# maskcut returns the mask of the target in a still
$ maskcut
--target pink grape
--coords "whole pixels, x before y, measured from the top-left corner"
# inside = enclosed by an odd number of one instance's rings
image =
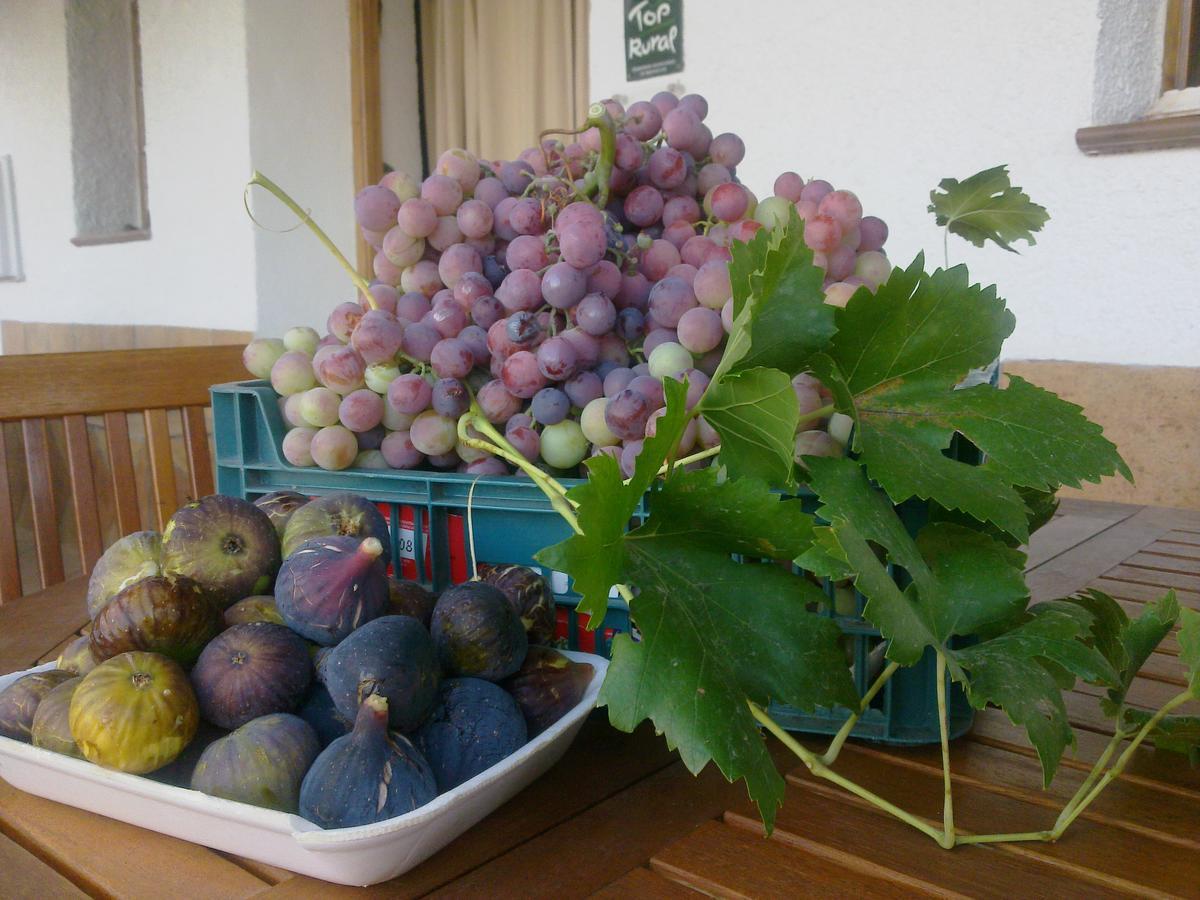
[[[725,337],[719,313],[707,307],[699,306],[688,310],[680,317],[677,329],[679,343],[689,351],[696,354],[702,354],[717,347]]]
[[[663,235],[662,239],[669,242],[678,249],[682,248],[690,239],[696,236],[696,232],[694,227],[690,222],[679,220],[674,222],[663,230]]]
[[[393,191],[401,201],[417,196],[419,192],[419,185],[413,177],[402,171],[394,170],[383,175],[378,184]]]
[[[519,350],[503,362],[501,378],[506,389],[513,395],[522,399],[530,399],[547,384],[546,376],[541,373],[536,354],[526,350]]]
[[[644,185],[633,190],[625,197],[623,206],[624,214],[630,222],[639,227],[648,227],[658,221],[662,214],[664,203],[662,195],[653,185]]]
[[[465,272],[453,289],[453,296],[460,306],[469,311],[474,301],[482,297],[493,295],[493,288],[485,276],[480,272]]]
[[[712,197],[712,204],[713,214],[720,220],[726,222],[732,222],[741,218],[747,211],[749,199],[745,191],[740,185],[730,183],[717,185],[713,190]]]
[[[561,337],[551,337],[537,348],[536,357],[539,370],[544,377],[557,382],[566,380],[574,374],[577,369],[577,354],[572,344]]]
[[[340,394],[344,395],[365,385],[364,379],[366,364],[361,355],[351,347],[347,346],[321,348],[313,358],[312,365],[317,378],[323,385]]]
[[[710,376],[698,368],[687,371],[685,375],[688,385],[686,395],[686,408],[690,410],[699,402],[710,383]]]
[[[540,451],[540,441],[538,432],[528,426],[519,426],[506,432],[506,437],[513,446],[522,456],[531,461],[537,461]]]
[[[616,297],[622,286],[622,277],[620,269],[612,262],[608,260],[602,260],[590,270],[587,279],[587,293],[599,293],[611,299]]]
[[[680,98],[679,102],[679,106],[690,110],[696,115],[699,120],[705,119],[708,113],[709,108],[707,100],[703,95],[697,94],[687,94]]]
[[[653,241],[650,247],[641,253],[639,267],[642,274],[651,282],[657,282],[666,276],[666,272],[673,266],[681,262],[680,252],[673,244],[665,240],[659,239]]]
[[[413,238],[426,238],[434,232],[438,221],[438,213],[431,203],[419,197],[407,200],[401,205],[397,217],[397,224],[404,232]]]
[[[282,443],[282,452],[285,459],[292,465],[302,467],[310,467],[316,464],[312,455],[311,446],[314,438],[317,433],[317,428],[303,426],[290,429],[284,436]]]
[[[573,328],[562,332],[559,336],[571,344],[576,353],[577,366],[582,369],[592,368],[600,360],[600,347],[596,338],[577,328]]]
[[[486,367],[490,355],[487,343],[487,332],[478,325],[468,325],[458,334],[458,339],[465,344],[473,357],[475,366]]]
[[[303,392],[282,397],[281,411],[285,423],[293,427],[305,426],[306,422],[300,413],[300,409],[299,405],[304,395]]]
[[[343,343],[348,343],[355,328],[365,312],[361,304],[355,301],[347,301],[337,305],[329,314],[326,325],[329,332],[334,335]]]
[[[459,334],[469,323],[468,316],[457,302],[451,299],[449,303],[435,308],[422,320],[424,324],[430,325],[444,338],[452,338]]]
[[[438,262],[438,269],[442,282],[449,288],[453,288],[467,272],[482,273],[482,259],[475,249],[465,244],[459,243],[451,245],[444,250]]]
[[[762,223],[752,219],[745,219],[730,225],[727,234],[730,243],[737,241],[744,242],[750,241],[759,230],[763,227]]]
[[[860,231],[859,251],[876,251],[881,250],[887,239],[888,233],[888,227],[884,221],[874,216],[864,216],[859,223]]]
[[[426,410],[417,416],[409,431],[409,438],[416,449],[427,456],[436,456],[449,453],[453,450],[458,440],[456,420],[442,416],[432,410]]]
[[[719,310],[732,295],[728,263],[721,260],[714,260],[706,263],[698,269],[692,285],[696,299],[701,305],[710,309]]]
[[[487,338],[487,343],[493,362],[498,361],[502,363],[507,357],[521,349],[519,345],[512,341],[508,335],[507,320],[502,318],[497,320],[493,325],[488,327]]]
[[[709,148],[709,154],[714,162],[729,168],[735,167],[743,160],[745,153],[745,145],[743,141],[738,135],[729,132],[720,134],[713,138]]]
[[[685,312],[697,306],[697,301],[693,289],[682,279],[675,276],[668,276],[659,281],[651,290],[649,305],[651,314],[658,325],[669,328],[675,328]]]
[[[687,177],[688,171],[687,164],[682,154],[671,146],[661,146],[651,154],[647,163],[647,170],[650,181],[656,187],[666,190],[677,188],[682,185]]]
[[[358,452],[357,440],[353,432],[339,425],[332,425],[321,429],[311,438],[310,451],[313,460],[319,467],[329,470],[339,470],[347,468],[352,465]]]
[[[664,117],[667,112],[679,105],[679,98],[674,94],[668,91],[662,91],[657,93],[651,98],[650,102]]]
[[[470,405],[470,396],[464,384],[456,378],[441,378],[433,385],[431,405],[434,411],[443,416],[456,420],[467,411]]]
[[[687,150],[696,140],[700,133],[701,119],[696,113],[682,104],[667,113],[663,118],[662,129],[667,139],[669,146],[678,150]]]
[[[385,231],[395,224],[397,213],[401,204],[397,195],[387,188],[376,185],[371,185],[362,189],[355,197],[354,206],[356,219],[360,226],[368,230],[380,232]]]
[[[535,271],[528,269],[516,269],[507,275],[495,294],[507,311],[512,312],[535,309],[541,305],[542,297],[541,283],[543,279]]]
[[[583,220],[565,225],[555,224],[558,235],[560,253],[562,260],[579,269],[587,269],[601,260],[607,249],[607,235],[602,221]]]
[[[509,197],[500,201],[493,210],[493,232],[500,239],[508,241],[518,236],[518,232],[513,228],[510,217],[511,213],[519,202],[519,198]]]
[[[849,247],[839,246],[827,254],[826,263],[827,277],[839,280],[848,276],[853,273],[855,264],[855,251]]]
[[[697,427],[697,442],[702,449],[711,449],[720,445],[721,441],[719,433],[701,416],[696,419]]]
[[[628,388],[642,395],[651,409],[657,409],[665,406],[665,396],[662,381],[648,374],[637,374],[629,383]]]
[[[382,245],[382,253],[394,265],[403,268],[412,265],[421,260],[425,250],[425,243],[423,239],[411,237],[402,230],[399,225],[395,225],[385,234]]]
[[[556,262],[547,269],[541,281],[541,293],[544,300],[553,307],[560,309],[568,309],[580,301],[587,291],[587,277],[585,273],[565,262]]]
[[[467,150],[459,148],[453,148],[444,151],[439,157],[435,167],[435,172],[453,179],[458,183],[463,194],[471,194],[480,179],[480,169],[479,162],[475,156]]]
[[[627,387],[608,400],[605,410],[605,423],[610,431],[622,440],[636,440],[644,435],[647,420],[651,412],[650,405],[642,394]]]
[[[484,328],[489,328],[497,321],[505,317],[506,312],[500,301],[492,295],[480,297],[473,302],[471,309],[471,318],[478,325]]]
[[[282,340],[273,338],[257,338],[248,343],[242,353],[242,361],[247,370],[257,378],[264,379],[269,378],[271,370],[275,363],[288,349]]]
[[[467,474],[481,476],[500,476],[509,474],[509,469],[503,461],[493,456],[489,456],[466,463],[460,470]]]
[[[707,262],[717,259],[729,260],[730,256],[729,250],[718,245],[706,236],[697,235],[686,242],[680,252],[682,261],[698,268]]]
[[[785,198],[793,204],[800,201],[804,183],[803,179],[795,172],[789,171],[783,173],[776,178],[773,187],[774,196]]]
[[[817,389],[801,376],[806,374],[802,373],[792,379],[792,385],[797,401],[801,417],[803,418],[823,407],[824,403]],[[803,422],[798,426],[797,431],[813,430],[821,427],[820,419],[811,419]]]
[[[662,117],[658,109],[652,104],[646,101],[637,101],[628,107],[623,125],[624,131],[639,141],[648,141],[657,135],[661,127]]]
[[[572,405],[581,409],[593,400],[604,395],[603,384],[598,375],[592,371],[581,371],[565,382],[563,388]]]
[[[368,365],[394,360],[403,343],[404,325],[396,316],[382,309],[368,310],[360,319],[351,336],[351,344]]]
[[[837,248],[842,236],[842,228],[838,221],[829,216],[819,215],[806,220],[804,228],[804,239],[806,244],[815,251],[827,253]]]
[[[367,432],[379,425],[383,417],[384,401],[376,392],[364,388],[348,393],[341,401],[338,411],[338,417],[344,426],[354,432]]]
[[[341,398],[337,393],[323,386],[319,386],[310,389],[299,395],[300,399],[297,410],[303,424],[318,428],[329,426],[337,423],[339,419],[339,406]]]
[[[713,189],[722,184],[730,183],[732,179],[731,173],[725,166],[715,163],[710,163],[701,168],[697,175],[697,191],[706,197]]]
[[[525,269],[540,270],[546,267],[549,262],[543,240],[540,236],[529,234],[522,234],[513,239],[508,246],[506,253],[506,263],[511,270]]]
[[[621,449],[619,457],[619,462],[622,474],[626,478],[632,478],[635,472],[637,459],[643,448],[644,444],[644,440],[635,440],[633,441],[627,441]]]
[[[734,313],[733,315],[734,303],[731,297],[721,308],[721,315],[722,325],[727,334],[732,333],[734,322]]]
[[[631,369],[624,367],[613,368],[603,379],[603,396],[610,398],[627,388],[635,376]]]
[[[693,224],[699,221],[702,217],[702,212],[700,206],[693,197],[686,196],[675,196],[666,200],[662,214],[663,226],[668,227],[677,221],[684,221]]]
[[[511,394],[500,380],[496,379],[488,382],[481,387],[477,394],[477,401],[486,419],[493,424],[502,424],[516,414],[520,409],[522,405],[521,399]]]
[[[576,307],[576,323],[582,331],[593,336],[598,337],[612,330],[616,317],[616,309],[612,301],[602,294],[598,293],[591,293],[584,297]]]
[[[396,312],[397,318],[407,324],[418,322],[432,309],[429,299],[423,294],[418,292],[410,292],[402,295],[397,299]]]
[[[372,270],[377,279],[384,283],[391,285],[400,285],[403,269],[387,259],[387,257],[380,251],[375,254],[372,264]]]
[[[408,430],[392,431],[385,436],[379,449],[390,467],[398,469],[414,469],[424,461],[424,456],[413,444]]]
[[[486,203],[492,211],[498,203],[510,194],[498,177],[488,176],[480,179],[474,190],[474,198]]]
[[[461,185],[454,179],[448,176],[439,174],[433,174],[426,178],[421,184],[421,197],[433,206],[439,217],[452,216],[463,200],[463,190]]]
[[[392,381],[388,388],[387,397],[388,404],[397,411],[410,415],[416,415],[429,407],[432,396],[432,387],[426,379],[416,373],[409,373],[400,376]]]
[[[457,338],[449,338],[439,341],[431,350],[431,362],[434,372],[441,378],[465,378],[474,366],[475,360],[470,348],[462,341]]]
[[[861,203],[855,194],[846,190],[834,190],[820,200],[818,210],[820,215],[827,215],[836,220],[846,230],[856,225],[862,217],[862,207]]]
[[[513,230],[523,236],[540,235],[546,230],[547,222],[540,202],[532,198],[522,198],[512,205],[509,214],[509,221]]]
[[[800,201],[811,201],[818,204],[827,195],[833,191],[833,186],[827,181],[819,179],[812,179],[801,189]]]
[[[442,339],[442,335],[433,327],[427,324],[424,321],[407,326],[405,330],[403,349],[406,355],[422,362],[430,362],[433,347]]]
[[[421,260],[404,271],[400,281],[400,288],[406,292],[418,292],[429,298],[443,287],[436,262],[429,260]]]
[[[794,455],[794,461],[803,466],[802,456],[833,457],[842,456],[843,448],[839,445],[824,431],[802,431],[797,433],[795,440]]]
[[[664,343],[671,342],[677,342],[678,338],[676,330],[672,328],[657,327],[648,331],[643,342],[642,351],[648,355],[653,352],[655,348]]]
[[[395,305],[399,295],[397,289],[393,286],[380,283],[372,283],[370,286],[370,293],[376,304],[376,308],[395,314]]]

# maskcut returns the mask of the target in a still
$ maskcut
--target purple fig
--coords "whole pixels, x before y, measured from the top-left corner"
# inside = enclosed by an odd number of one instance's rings
[[[335,645],[357,628],[385,613],[388,601],[387,576],[382,558],[382,546],[377,539],[333,536],[314,539],[301,545],[284,562],[276,582],[275,603],[284,622],[297,633],[317,643],[328,646]]]
[[[277,624],[284,624],[275,604],[273,595],[255,595],[243,599],[225,609],[224,614],[225,627],[259,621],[270,622]]]
[[[552,648],[531,645],[520,669],[501,684],[513,696],[525,719],[530,737],[541,733],[579,703],[585,694],[594,674],[594,668],[586,663],[575,662]]]
[[[54,669],[23,675],[0,692],[0,735],[29,743],[31,729],[36,710],[41,701],[53,688],[74,677],[70,672]]]
[[[388,730],[387,700],[379,695],[370,695],[358,710],[352,733],[333,741],[316,759],[303,780],[300,791],[299,814],[322,828],[342,828],[378,822],[409,812],[431,801],[437,794],[436,781],[427,762],[408,739],[396,732]]]
[[[206,646],[190,675],[203,718],[223,728],[234,729],[257,717],[272,713],[293,711],[303,700],[312,678],[312,665],[306,643],[288,628],[271,623],[258,622],[233,626],[221,633]]]
[[[89,633],[76,638],[61,652],[56,664],[58,669],[77,675],[83,675],[89,672],[100,662],[92,652]]]
[[[191,779],[191,788],[213,796],[276,810],[294,813],[298,811],[300,784],[321,749],[316,733],[306,721],[292,714],[271,714],[254,719],[209,745],[199,759]]]
[[[483,583],[492,585],[504,593],[511,606],[521,619],[531,643],[543,643],[553,639],[556,625],[554,597],[548,580],[538,572],[526,566],[512,565],[480,566],[479,575]]]
[[[408,615],[420,621],[425,628],[429,628],[433,610],[436,604],[436,596],[425,588],[418,582],[389,578],[389,613],[395,615]]]
[[[162,574],[163,556],[161,535],[154,531],[138,531],[122,537],[109,547],[96,563],[89,578],[86,603],[90,617],[94,618],[106,604],[124,588],[142,578]]]
[[[350,537],[362,539],[374,537],[381,543],[384,567],[390,562],[390,538],[387,523],[383,515],[371,501],[352,493],[337,493],[316,498],[295,511],[285,530],[282,540],[283,558],[288,558],[303,544],[312,539],[334,536]]]
[[[281,542],[287,525],[295,511],[309,502],[309,497],[294,491],[282,490],[268,493],[255,500],[254,504],[266,514],[274,526]]]
[[[35,746],[55,752],[79,758],[84,758],[71,733],[69,725],[69,710],[72,697],[82,678],[77,676],[69,679],[54,687],[38,704],[31,726],[31,742]]]
[[[466,676],[498,681],[516,672],[523,662],[528,646],[528,639],[523,624],[503,593],[496,588],[481,582],[468,582],[445,589],[439,598],[432,617],[431,632],[444,671],[451,676]]]
[[[139,650],[160,653],[188,668],[196,661],[205,645],[223,629],[223,621],[217,600],[196,582],[186,577],[150,576],[127,586],[105,606],[94,620],[90,638],[92,654],[98,660],[105,660],[124,652]]]
[[[280,563],[279,538],[267,515],[248,501],[223,495],[211,495],[184,506],[173,515],[163,532],[163,574],[187,576],[220,597],[225,607],[249,595],[267,593]]]
[[[499,686],[490,682],[472,678],[455,678],[443,682],[429,718],[414,736],[414,742],[432,767],[440,793],[448,791],[489,768],[524,745],[527,740],[527,727],[521,712],[512,696]]]

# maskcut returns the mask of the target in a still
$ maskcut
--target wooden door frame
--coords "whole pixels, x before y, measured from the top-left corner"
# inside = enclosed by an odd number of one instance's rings
[[[349,16],[352,142],[353,146],[353,172],[355,191],[379,181],[383,174],[380,57],[381,0],[347,0]],[[375,252],[360,234],[357,240],[357,267],[364,277],[373,278],[373,261]]]

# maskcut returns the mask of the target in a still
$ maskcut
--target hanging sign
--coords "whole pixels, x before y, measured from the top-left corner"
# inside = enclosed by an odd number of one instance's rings
[[[624,0],[625,19],[624,23],[626,76],[629,82],[683,71],[682,16],[683,0]]]

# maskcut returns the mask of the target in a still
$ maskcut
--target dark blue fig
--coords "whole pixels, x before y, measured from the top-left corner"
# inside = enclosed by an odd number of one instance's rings
[[[420,622],[410,616],[384,616],[368,623],[355,631],[339,644],[320,662],[320,676],[341,716],[352,720],[363,701],[372,694],[380,694],[388,700],[389,727],[407,732],[420,725],[435,700],[440,679],[440,668],[432,639]]]
[[[457,678],[444,681],[430,717],[414,736],[414,741],[433,769],[439,792],[445,792],[472,778],[511,754],[527,742],[527,728],[524,718],[513,697],[495,683],[473,678]]]
[[[32,724],[38,704],[53,688],[76,676],[64,670],[54,669],[23,675],[0,692],[0,735],[29,743]]]
[[[528,648],[528,640],[523,624],[503,593],[495,587],[479,582],[467,582],[447,589],[440,595],[432,617],[431,631],[442,667],[448,675],[475,677],[497,682],[520,669]]]
[[[387,700],[379,695],[370,695],[358,710],[353,732],[335,740],[318,756],[301,784],[299,814],[322,828],[350,827],[382,821],[411,811],[431,801],[437,794],[437,785],[428,763],[408,739],[396,732],[388,730]]]
[[[551,647],[531,646],[519,671],[501,684],[513,697],[524,716],[530,738],[539,734],[559,719],[582,700],[593,677],[594,669],[590,664],[575,662]]]
[[[191,788],[213,796],[286,812],[298,813],[300,784],[321,749],[316,732],[306,721],[292,714],[271,714],[254,719],[209,745],[199,759],[191,779]]]
[[[276,582],[275,604],[286,625],[309,640],[327,646],[335,645],[356,629],[383,614],[388,607],[388,585],[381,544],[377,539],[332,536],[313,539],[301,545],[284,562]]]
[[[303,700],[312,678],[312,664],[307,644],[296,634],[284,626],[262,621],[233,626],[220,634],[205,647],[191,673],[191,680],[204,719],[223,728],[234,729],[260,716],[294,710]]]
[[[504,594],[515,611],[521,619],[531,643],[544,643],[553,639],[556,627],[555,602],[548,580],[538,572],[526,566],[512,565],[480,566],[479,573],[480,580],[497,588]]]
[[[383,515],[372,502],[358,495],[343,492],[316,498],[295,511],[287,525],[282,540],[283,558],[288,558],[303,544],[311,539],[338,536],[362,539],[375,537],[383,547],[382,557],[385,568],[390,561],[390,538],[387,523]]]
[[[163,574],[189,577],[220,597],[227,606],[247,596],[267,593],[281,561],[279,538],[268,516],[249,501],[224,495],[211,495],[185,505],[174,514],[164,529],[162,538]]]
[[[333,740],[346,734],[351,730],[352,720],[342,716],[333,701],[326,687],[321,682],[314,682],[304,703],[296,713],[314,729],[322,748],[328,746]]]
[[[425,588],[419,582],[389,578],[389,613],[396,615],[407,615],[419,620],[425,628],[429,628],[433,610],[436,604],[436,596]]]
[[[287,525],[295,511],[309,502],[309,497],[294,491],[282,490],[268,493],[253,501],[255,506],[262,510],[272,522],[281,541]]]

